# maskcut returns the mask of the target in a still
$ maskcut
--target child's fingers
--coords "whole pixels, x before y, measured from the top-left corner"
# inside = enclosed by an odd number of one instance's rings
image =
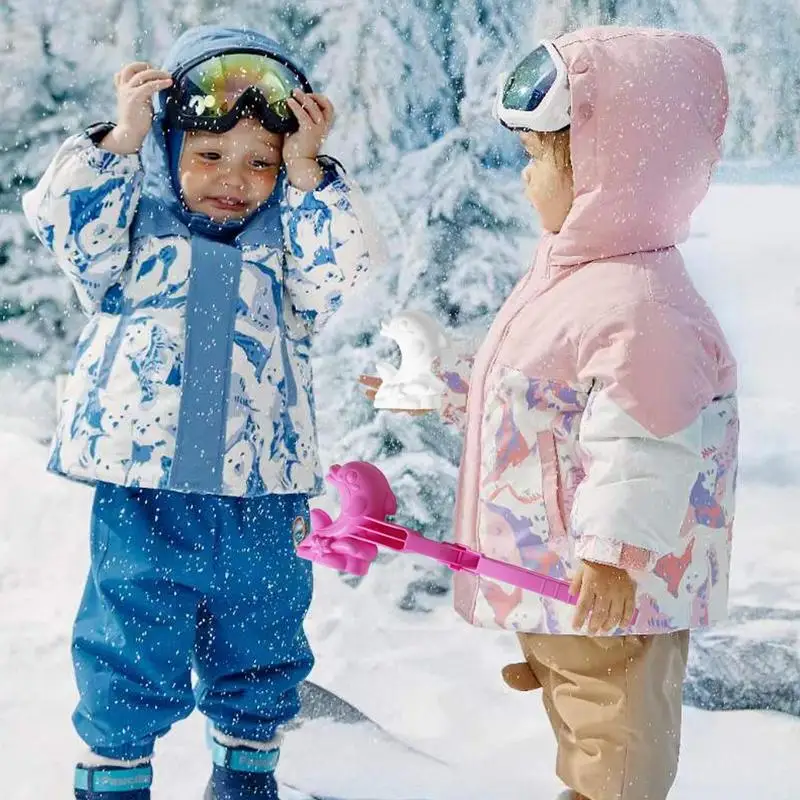
[[[133,89],[131,95],[138,100],[143,100],[148,98],[157,92],[169,88],[172,84],[172,79],[161,79],[163,80],[151,81]]]
[[[314,124],[312,119],[304,107],[294,98],[291,97],[286,100],[287,104],[294,114],[298,121],[301,127],[309,127]]]
[[[630,619],[632,615],[630,608],[630,602],[626,599],[624,603],[619,624],[621,628],[625,628],[629,627],[630,623]]]
[[[382,381],[379,377],[362,374],[359,376],[358,381],[360,384],[376,389],[380,388]]]
[[[377,394],[377,390],[382,386],[382,379],[376,376],[361,374],[358,379],[358,383],[365,388],[364,396],[371,401],[375,400]],[[397,413],[402,413],[414,417],[427,415],[430,411],[426,409],[387,409]]]
[[[134,87],[140,86],[150,81],[171,79],[170,73],[157,69],[147,69],[136,73],[132,76],[128,82],[128,85],[133,88]]]
[[[313,121],[316,126],[324,121],[324,115],[322,110],[316,102],[313,95],[295,91],[294,98],[301,104]]]
[[[609,632],[620,626],[624,616],[625,606],[625,597],[615,597],[611,603],[607,620],[603,628],[604,632]]]
[[[140,86],[134,87],[131,91],[131,96],[141,99],[146,98],[159,91],[169,88],[172,84],[172,79],[162,79],[160,80],[150,81]]]
[[[322,110],[326,122],[330,125],[333,121],[335,114],[335,110],[332,102],[325,95],[319,94],[312,94],[311,96]]]
[[[611,604],[610,600],[604,599],[596,596],[591,611],[588,629],[590,634],[595,635],[605,629],[609,619],[611,608]]]
[[[584,573],[584,569],[581,564],[572,580],[569,591],[572,596],[579,597],[581,592]]]
[[[580,591],[573,621],[573,625],[576,630],[583,628],[595,601],[595,596],[593,591],[587,585],[583,585]]]
[[[635,611],[635,594],[625,598],[623,611],[620,624],[624,628],[628,628],[632,623],[633,616]]]
[[[150,68],[150,64],[146,62],[134,62],[124,66],[119,73],[121,83],[127,83],[133,76],[139,72],[146,70]]]

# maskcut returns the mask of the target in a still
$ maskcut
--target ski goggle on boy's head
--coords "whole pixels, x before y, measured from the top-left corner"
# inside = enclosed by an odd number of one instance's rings
[[[566,64],[551,42],[544,41],[528,55],[509,73],[501,75],[493,112],[494,117],[505,127],[513,131],[549,132],[562,130],[570,125],[570,94]]]
[[[287,102],[294,90],[313,91],[308,80],[288,62],[261,52],[240,51],[216,55],[187,66],[176,73],[166,106],[168,118],[172,125],[183,130],[203,130],[218,133],[229,131],[244,117],[254,117],[268,130],[275,133],[292,133],[300,127]]]

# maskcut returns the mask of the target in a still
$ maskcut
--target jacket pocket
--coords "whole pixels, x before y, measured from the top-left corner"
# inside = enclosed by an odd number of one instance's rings
[[[555,438],[551,429],[537,432],[537,441],[542,477],[542,492],[544,505],[549,528],[551,541],[566,541],[568,537],[567,527],[565,522],[562,483]]]

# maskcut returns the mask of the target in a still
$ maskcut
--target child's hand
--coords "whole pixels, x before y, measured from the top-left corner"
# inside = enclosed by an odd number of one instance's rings
[[[581,629],[590,615],[588,630],[593,635],[599,632],[608,632],[616,628],[629,626],[635,609],[636,584],[627,571],[608,565],[583,561],[570,587],[571,594],[579,597],[573,624],[576,630]]]
[[[134,62],[123,67],[113,78],[117,93],[118,118],[117,125],[103,140],[101,144],[102,148],[118,154],[130,154],[138,152],[151,126],[153,115],[152,97],[156,92],[169,88],[172,84],[172,77],[168,72],[151,68],[149,64],[142,62]]]
[[[374,401],[378,390],[382,384],[382,380],[378,377],[364,375],[359,376],[359,383],[367,388],[365,395],[370,401]],[[396,413],[404,413],[413,416],[421,416],[430,413],[426,410],[398,409],[390,409]]]
[[[297,118],[300,128],[294,133],[286,135],[283,148],[283,156],[289,179],[294,186],[304,191],[311,191],[321,182],[323,175],[322,170],[317,161],[319,151],[332,125],[334,117],[334,109],[330,100],[322,94],[308,94],[298,91],[286,102]]]

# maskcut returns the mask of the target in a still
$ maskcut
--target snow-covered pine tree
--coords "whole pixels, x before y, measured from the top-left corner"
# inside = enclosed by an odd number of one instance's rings
[[[316,363],[323,454],[338,461],[360,459],[374,462],[386,471],[399,498],[399,520],[437,540],[450,537],[461,437],[432,415],[417,420],[387,412],[375,413],[364,400],[359,400],[353,382],[360,371],[373,372],[375,361],[393,357],[389,343],[376,334],[379,322],[408,307],[428,312],[461,340],[479,337],[525,267],[527,254],[534,246],[517,173],[501,166],[519,146],[490,117],[498,69],[518,51],[517,29],[506,4],[460,0],[447,6],[449,16],[430,23],[448,75],[449,98],[447,107],[454,118],[448,131],[430,143],[402,155],[389,171],[383,171],[384,188],[371,192],[372,204],[381,214],[393,258],[361,304],[353,304],[335,318],[319,343]],[[391,569],[403,571],[408,580],[399,604],[407,608],[426,608],[430,602],[427,596],[443,594],[449,586],[449,572],[438,567],[394,559]],[[445,4],[436,4],[439,15]]]
[[[731,89],[731,123],[727,141],[729,154],[734,157],[757,158],[776,160],[797,155],[800,145],[800,60],[797,55],[800,38],[800,2],[796,0],[762,0],[758,3],[737,0],[732,14],[728,15],[724,41]]]
[[[114,42],[109,39],[109,3],[104,0],[68,0],[55,4],[10,0],[4,5],[0,25],[0,79],[4,100],[0,130],[0,368],[13,363],[18,377],[35,379],[51,375],[62,367],[83,320],[69,287],[52,260],[33,239],[20,208],[20,195],[34,185],[60,143],[84,123],[108,118],[113,104],[112,71],[118,67],[119,55]]]
[[[412,212],[408,220],[410,232],[422,239],[413,250],[425,254],[403,270],[398,295],[401,301],[425,306],[445,324],[472,336],[486,327],[523,270],[527,254],[520,251],[518,237],[529,232],[533,218],[521,200],[520,181],[516,170],[521,164],[518,138],[501,127],[490,115],[500,73],[531,48],[526,36],[521,36],[525,20],[515,15],[513,5],[493,0],[460,0],[452,6],[447,61],[453,83],[457,117],[456,123],[447,134],[428,148],[405,157],[409,166],[400,172],[422,178],[404,184],[403,206]]]
[[[431,440],[441,432],[441,423],[429,419],[419,425],[406,416],[376,413],[359,392],[356,381],[360,372],[374,372],[376,359],[391,358],[390,343],[379,335],[380,324],[401,308],[394,297],[393,277],[410,248],[396,200],[399,185],[407,176],[401,175],[403,153],[430,143],[450,124],[450,83],[429,31],[437,31],[438,16],[430,17],[426,6],[416,1],[394,6],[314,0],[300,4],[301,11],[315,18],[300,48],[310,55],[313,76],[337,106],[337,124],[325,150],[340,159],[369,191],[369,203],[389,241],[390,263],[382,265],[367,292],[336,315],[315,344],[315,377],[322,456],[326,464],[362,459],[378,464],[387,474],[398,496],[401,509],[398,519],[416,529],[441,536],[449,528],[459,441],[452,439],[447,454]],[[411,561],[395,563],[393,570],[408,570],[408,580],[397,583],[408,586],[397,599],[404,608],[421,607],[420,583],[428,594],[446,591],[446,585],[433,585]]]
[[[439,23],[438,16],[430,17],[423,0],[407,0],[401,3],[376,3],[371,0],[302,0],[296,6],[310,23],[303,38],[303,48],[314,64],[314,76],[335,104],[339,121],[329,143],[330,149],[352,170],[379,169],[396,160],[401,153],[426,144],[450,125],[447,81],[430,33]]]
[[[682,21],[691,16],[698,0],[565,0],[545,0],[537,4],[534,19],[534,29],[539,38],[556,35],[579,27],[612,24],[674,28],[679,27]]]
[[[200,25],[219,25],[229,27],[246,27],[256,30],[277,40],[291,53],[305,63],[302,50],[299,46],[305,31],[313,21],[304,13],[301,3],[288,3],[281,0],[167,0],[137,0],[137,2],[153,2],[157,4],[154,14],[155,23],[153,29],[157,45],[154,50],[162,55],[174,38],[188,28]]]

